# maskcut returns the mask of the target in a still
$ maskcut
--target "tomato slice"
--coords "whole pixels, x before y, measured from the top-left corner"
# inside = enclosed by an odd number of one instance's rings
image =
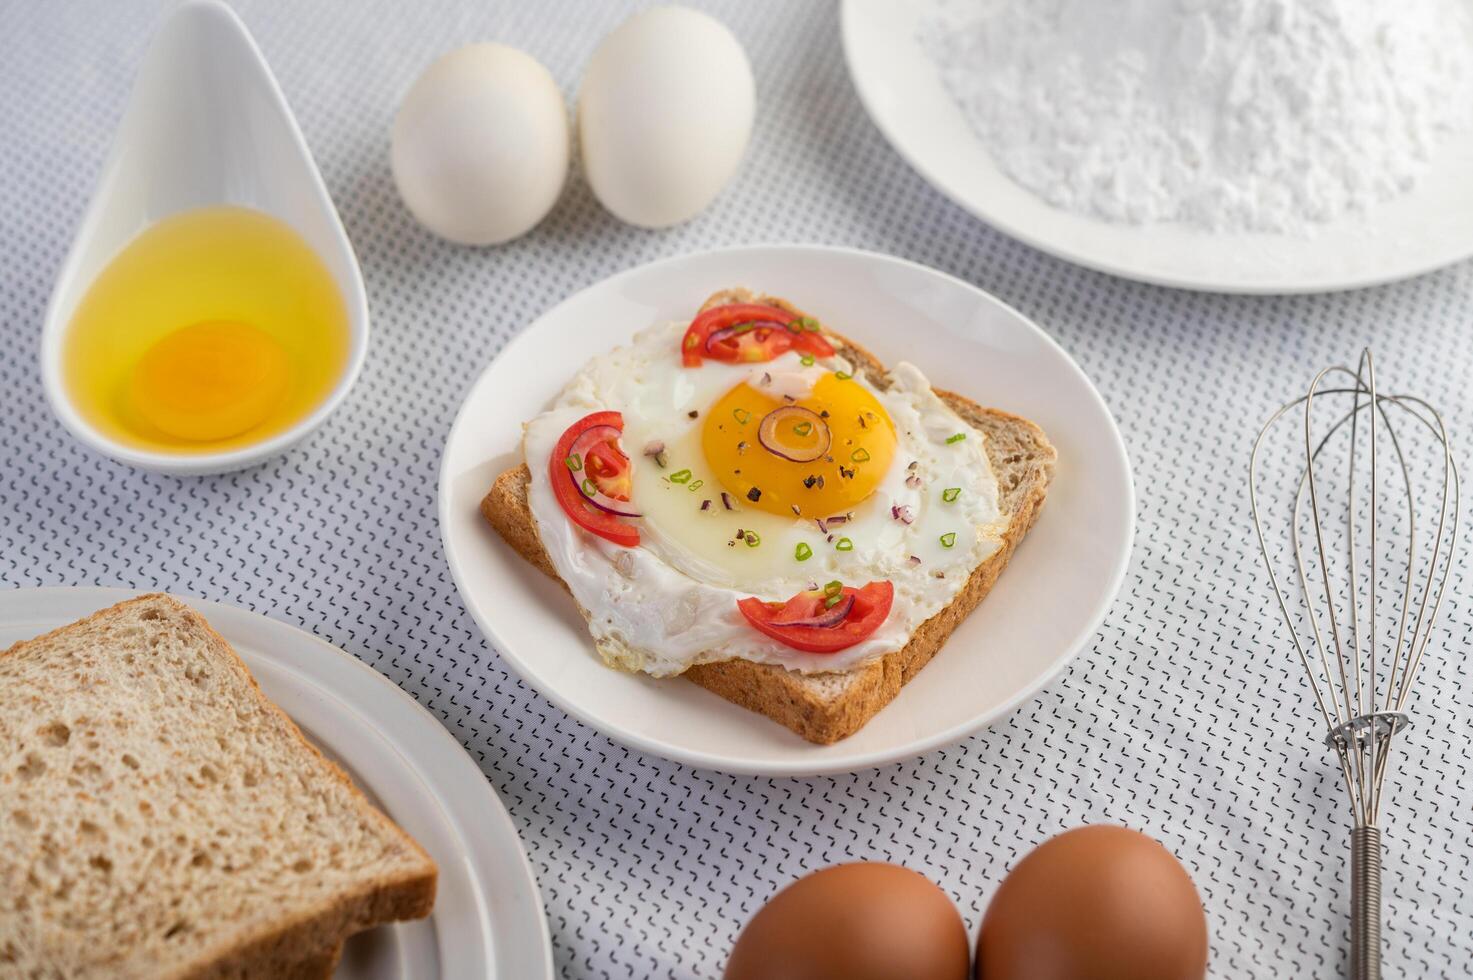
[[[549,478],[560,506],[575,524],[594,534],[621,546],[632,547],[640,543],[638,529],[619,520],[620,516],[635,517],[640,516],[631,510],[610,505],[628,501],[632,480],[632,463],[618,446],[618,435],[624,427],[620,412],[606,411],[589,414],[569,427],[559,439],[549,461]],[[601,497],[607,502],[601,507],[593,502]],[[574,453],[574,447],[581,444],[582,451]]]
[[[801,332],[793,334],[793,350],[819,357],[830,357],[836,353],[835,349],[829,341],[819,332],[806,329]]]
[[[818,330],[815,322],[778,307],[763,304],[738,303],[710,308],[696,316],[683,337],[681,350],[683,365],[697,368],[705,358],[728,362],[758,362],[769,361],[791,349],[819,356],[832,356],[834,349]]]
[[[832,653],[848,648],[871,636],[887,618],[893,602],[893,585],[890,581],[871,582],[862,588],[842,587],[838,593],[840,603],[829,604],[830,594],[822,590],[801,592],[785,603],[768,603],[754,597],[739,600],[738,608],[751,625],[759,631],[785,645],[805,652]],[[814,625],[821,623],[843,604],[847,604],[847,611],[833,625]]]
[[[592,480],[599,492],[618,501],[629,501],[632,488],[632,464],[615,442],[604,441],[593,444],[583,455],[585,476]]]

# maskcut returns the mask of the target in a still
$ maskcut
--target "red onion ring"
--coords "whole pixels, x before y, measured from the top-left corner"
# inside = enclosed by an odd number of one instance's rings
[[[786,330],[786,324],[775,321],[749,321],[714,331],[705,340],[705,353],[715,355],[715,346],[734,336],[763,328],[775,330]]]
[[[818,459],[828,452],[831,442],[831,434],[827,423],[815,412],[799,406],[788,405],[777,408],[767,414],[759,425],[758,440],[764,449],[784,460],[801,463]],[[812,424],[814,432],[818,434],[819,440],[811,449],[796,450],[782,445],[778,432],[778,426],[786,420],[790,420],[795,424],[806,422]]]
[[[616,516],[635,518],[642,517],[641,513],[634,510],[629,502],[616,500],[599,491],[591,479],[585,475],[586,462],[581,470],[575,471],[568,469],[569,476],[580,495],[597,509]],[[621,431],[613,426],[603,425],[591,427],[579,435],[570,448],[570,455],[578,457],[580,461],[586,461],[589,448],[602,443],[613,442],[620,455],[628,462],[628,457],[617,446]],[[585,486],[585,482],[595,487],[591,495]]]
[[[627,502],[618,501],[595,490],[593,495],[589,494],[575,473],[569,471],[570,477],[579,494],[590,504],[600,510],[615,516],[634,518],[642,517],[642,513],[631,509],[631,505]]]
[[[773,619],[773,625],[821,628],[834,628],[841,624],[847,616],[855,603],[855,595],[843,593],[841,599],[831,607],[809,616],[792,620]]]

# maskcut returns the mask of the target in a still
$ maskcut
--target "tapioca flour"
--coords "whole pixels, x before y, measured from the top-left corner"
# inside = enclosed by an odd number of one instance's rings
[[[1473,125],[1473,39],[1468,0],[931,0],[920,39],[973,128],[1005,173],[1059,208],[1119,223],[1181,222],[1211,231],[1312,232],[1316,225],[1365,209],[1409,190],[1448,137]]]

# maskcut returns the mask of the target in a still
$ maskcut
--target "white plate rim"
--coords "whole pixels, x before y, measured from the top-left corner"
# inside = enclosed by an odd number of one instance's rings
[[[442,451],[437,508],[443,551],[463,604],[502,660],[516,675],[565,713],[620,743],[655,756],[699,768],[743,775],[796,778],[855,772],[913,758],[957,742],[1008,715],[1057,678],[1094,635],[1118,595],[1129,567],[1136,531],[1136,499],[1134,476],[1118,424],[1096,387],[1069,354],[1044,330],[1017,310],[983,290],[952,275],[904,258],[844,246],[779,243],[722,247],[671,256],[629,268],[579,289],[542,313],[509,340],[466,389]],[[1049,669],[990,712],[936,734],[901,746],[860,753],[819,765],[801,758],[781,762],[765,761],[754,765],[739,757],[719,756],[644,737],[577,709],[554,688],[540,683],[509,647],[494,624],[470,598],[464,559],[452,537],[452,452],[478,388],[498,362],[517,350],[540,325],[556,317],[562,309],[593,290],[610,289],[636,276],[664,274],[682,265],[716,258],[774,251],[837,256],[892,265],[937,278],[977,296],[1010,315],[1068,365],[1108,424],[1116,454],[1126,476],[1122,500],[1127,532],[1108,581],[1082,627]]]
[[[1388,261],[1382,271],[1332,274],[1326,273],[1294,280],[1264,280],[1165,273],[1114,260],[1117,250],[1086,251],[1073,246],[1065,236],[1054,237],[1036,232],[1019,222],[1008,220],[986,205],[991,193],[1003,185],[1033,196],[1005,175],[990,187],[972,194],[944,177],[901,135],[891,114],[884,109],[875,86],[860,62],[857,25],[867,3],[887,0],[842,0],[839,18],[841,44],[851,82],[867,115],[893,150],[931,186],[956,205],[1007,236],[1047,254],[1082,267],[1129,280],[1175,289],[1246,295],[1289,295],[1337,292],[1372,287],[1408,280],[1473,258],[1473,234],[1462,234],[1459,244],[1411,261]],[[1234,235],[1244,249],[1279,240],[1275,235]],[[1151,233],[1152,226],[1119,227],[1122,239]],[[1460,157],[1473,153],[1473,134],[1460,139]],[[1375,231],[1373,222],[1356,229]]]
[[[418,748],[406,750],[403,734],[377,727],[432,798],[465,849],[458,864],[467,871],[475,897],[483,934],[488,936],[497,976],[549,980],[555,976],[550,930],[536,878],[510,815],[479,767],[436,716],[374,668],[302,628],[235,605],[172,592],[168,594],[199,612],[250,664],[261,645],[272,651],[263,659],[273,674],[290,676],[311,686],[311,690],[352,708],[354,698],[342,689],[344,683],[377,691],[401,712],[400,719],[415,718]],[[0,590],[0,623],[40,627],[43,633],[119,602],[160,590],[97,586],[43,586]],[[491,917],[489,894],[493,881],[512,886],[520,918],[509,922]],[[432,783],[426,771],[413,763],[430,756],[461,771],[455,778]],[[284,655],[295,645],[328,655],[318,659],[307,657],[288,662]],[[527,943],[529,932],[537,942]]]

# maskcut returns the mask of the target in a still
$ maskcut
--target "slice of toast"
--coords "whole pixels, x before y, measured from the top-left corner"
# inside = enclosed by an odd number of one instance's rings
[[[730,701],[771,718],[813,743],[830,744],[855,732],[896,696],[901,688],[929,662],[949,636],[986,596],[1041,510],[1052,477],[1057,454],[1041,429],[1030,421],[996,409],[985,408],[960,395],[936,389],[936,394],[972,428],[984,434],[990,463],[998,481],[998,508],[1009,521],[999,550],[973,570],[965,586],[946,607],[920,626],[905,646],[853,672],[806,674],[736,658],[692,667],[681,675]],[[481,503],[481,513],[502,538],[525,559],[556,580],[558,576],[542,544],[528,502],[530,472],[525,463],[501,473]],[[889,385],[884,368],[875,357],[851,341],[824,328],[842,356],[877,388]],[[761,302],[803,314],[787,301],[738,289],[719,292],[707,300],[702,309],[734,302]]]
[[[92,978],[317,978],[330,976],[345,937],[383,922],[427,916],[433,905],[437,873],[433,861],[304,738],[294,723],[265,697],[236,653],[195,611],[164,595],[147,595],[115,605],[79,622],[0,652],[0,976]]]
[[[278,977],[282,980],[329,980],[333,975],[342,956],[343,950],[342,942],[286,965],[279,973],[270,973],[274,977]]]

